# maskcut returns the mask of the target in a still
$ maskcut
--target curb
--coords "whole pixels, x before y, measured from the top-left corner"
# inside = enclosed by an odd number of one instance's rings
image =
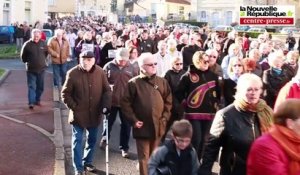
[[[66,175],[65,168],[65,156],[64,141],[63,132],[61,115],[61,111],[59,107],[54,107],[54,143],[56,148],[55,153],[55,160],[54,175]],[[53,102],[55,103],[60,102],[59,97],[59,93],[58,89],[54,88],[53,89]]]
[[[10,70],[6,69],[4,69],[5,72],[4,73],[0,78],[0,86],[8,76],[10,74]]]

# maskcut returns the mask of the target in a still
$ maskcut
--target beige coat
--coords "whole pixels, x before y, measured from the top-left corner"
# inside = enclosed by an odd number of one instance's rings
[[[62,42],[62,46],[61,47],[56,37],[52,37],[48,42],[48,51],[51,57],[52,63],[55,64],[64,64],[70,56],[70,49],[69,42],[63,38]]]

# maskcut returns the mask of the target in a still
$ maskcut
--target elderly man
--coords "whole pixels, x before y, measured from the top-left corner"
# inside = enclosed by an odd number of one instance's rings
[[[119,116],[121,121],[120,138],[120,144],[119,148],[121,149],[122,157],[127,158],[129,157],[128,152],[129,146],[129,142],[131,127],[128,121],[124,117],[121,111],[120,102],[125,90],[128,81],[135,76],[137,76],[136,69],[129,61],[129,53],[128,49],[122,48],[117,50],[115,59],[107,63],[103,68],[106,74],[111,87],[113,92],[112,101],[112,106],[110,115],[108,117],[108,132],[110,136],[111,129],[119,111]],[[100,144],[100,148],[104,149],[106,144],[105,137],[102,137]],[[105,136],[105,130],[102,135]]]
[[[64,35],[64,30],[60,29],[56,29],[58,30],[55,30],[55,36],[50,39],[48,43],[48,48],[52,63],[53,71],[53,77],[54,87],[59,87],[64,83],[66,75],[67,69],[67,60],[70,56],[70,48],[68,40],[62,36]]]
[[[157,53],[153,55],[157,61],[156,74],[157,76],[164,77],[165,73],[170,69],[172,68],[172,57],[167,52],[167,46],[166,42],[162,40],[163,41],[159,41],[158,44],[157,49],[158,47],[158,51]]]
[[[170,117],[170,111],[172,104],[172,97],[171,90],[166,79],[156,76],[156,71],[157,61],[151,53],[142,53],[139,59],[140,74],[129,81],[123,97],[121,101],[121,105],[122,111],[126,118],[130,121],[133,126],[133,136],[136,140],[139,165],[140,175],[148,175],[147,163],[150,156],[154,149],[159,145],[161,138],[165,132],[167,122]]]
[[[69,123],[72,124],[72,160],[76,175],[83,175],[84,170],[89,171],[95,170],[95,168],[92,164],[95,147],[97,139],[98,127],[101,120],[101,112],[108,115],[111,105],[111,91],[105,72],[99,66],[95,65],[95,60],[94,53],[90,51],[85,51],[80,54],[79,65],[76,66],[69,71],[68,71],[66,80],[63,86],[61,95],[63,102],[67,105],[70,110],[69,115]],[[82,144],[84,130],[86,130],[87,136],[84,150],[84,154],[82,154]]]
[[[35,104],[36,105],[41,105],[40,100],[41,102],[41,96],[43,92],[44,88],[44,78],[46,66],[46,57],[48,53],[47,51],[47,47],[45,42],[41,40],[41,31],[38,29],[34,29],[33,28],[31,36],[33,38],[24,43],[20,56],[22,61],[26,64],[27,74],[28,96],[29,105],[29,109],[33,109]]]

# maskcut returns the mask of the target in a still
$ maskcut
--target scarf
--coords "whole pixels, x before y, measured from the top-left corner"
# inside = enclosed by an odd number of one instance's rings
[[[267,133],[273,124],[273,113],[272,109],[268,106],[264,100],[260,99],[258,103],[256,104],[250,104],[245,101],[246,100],[240,99],[235,99],[234,104],[235,107],[244,111],[249,111],[257,113],[258,119],[259,117],[260,129],[262,133]]]
[[[288,156],[290,161],[288,167],[289,165],[289,174],[292,175],[298,175],[300,171],[300,136],[290,129],[287,128],[283,126],[278,125],[274,125],[274,126],[270,132],[271,135],[274,140],[276,140],[283,149],[284,151]]]

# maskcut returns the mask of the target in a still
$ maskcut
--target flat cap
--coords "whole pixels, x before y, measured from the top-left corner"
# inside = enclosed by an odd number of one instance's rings
[[[94,53],[91,51],[83,51],[80,55],[80,57],[85,58],[91,58],[95,57]]]

